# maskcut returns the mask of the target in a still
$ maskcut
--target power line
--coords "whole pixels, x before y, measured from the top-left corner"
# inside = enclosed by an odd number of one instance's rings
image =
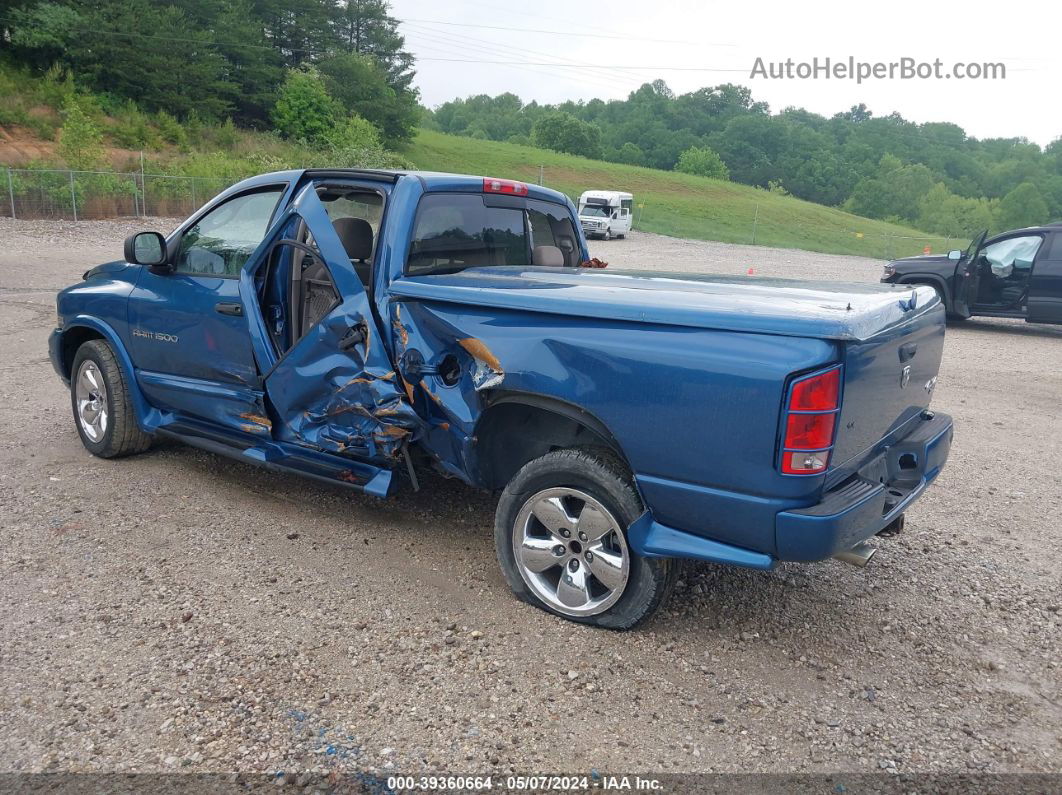
[[[203,39],[187,38],[163,35],[117,31],[88,28],[73,28],[73,32],[112,36],[135,39],[148,39],[179,43],[190,43],[210,47],[228,47],[277,51],[297,52],[320,55],[328,54],[330,50],[320,50],[285,46],[261,45]],[[551,66],[582,69],[586,67],[586,63],[567,62],[502,61],[485,59],[461,59],[427,58],[422,60],[480,63],[489,65],[540,66]],[[726,69],[691,67],[677,67],[646,65],[593,65],[597,70],[608,69],[641,70],[749,72],[749,69]],[[16,21],[9,18],[0,18],[7,22]]]
[[[652,43],[679,44],[694,46],[735,47],[739,45],[680,40],[652,38],[617,34],[601,34],[529,28],[453,22],[410,18],[404,18],[397,21],[424,24],[486,29],[492,30],[544,34],[583,38],[591,38],[633,41]]]
[[[659,71],[719,72],[738,73],[750,73],[748,68],[685,67],[652,65],[635,65],[609,64],[596,67],[602,69],[613,69]],[[417,60],[442,61],[468,63],[475,63],[489,65],[540,66],[548,66],[583,69],[584,65],[576,63],[539,62],[527,61],[504,61],[481,59],[435,58],[421,58]]]
[[[473,38],[459,34],[441,32],[429,29],[425,32],[419,29],[419,25],[407,23],[407,31],[414,36],[427,38],[460,47],[459,55],[466,53],[470,44],[474,44],[488,55],[509,55],[520,53],[552,59],[550,63],[559,66],[563,66],[558,57],[544,52],[506,45],[486,44]],[[589,62],[568,61],[582,65],[586,68],[580,71],[580,77],[586,82],[596,82],[610,89],[618,87],[627,88],[630,84],[630,80],[604,70]],[[454,55],[448,51],[445,55]]]

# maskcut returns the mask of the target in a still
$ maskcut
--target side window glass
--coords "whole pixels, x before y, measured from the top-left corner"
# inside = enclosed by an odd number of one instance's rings
[[[532,239],[533,264],[562,264],[568,267],[578,266],[579,252],[577,239],[567,208],[547,202],[533,200],[528,202],[528,216]],[[550,255],[536,250],[543,246],[552,247],[559,250],[562,263],[552,262]]]
[[[1062,261],[1062,232],[1054,232],[1050,251],[1049,252],[1048,259],[1055,261]]]
[[[210,211],[183,234],[176,259],[177,272],[217,276],[237,276],[247,260],[264,237],[271,217],[283,190],[278,188],[238,196]]]
[[[1000,278],[1006,278],[1012,275],[1016,271],[1029,271],[1042,240],[1040,236],[1034,235],[1007,239],[988,246],[983,250],[983,256],[987,261],[993,274]]]

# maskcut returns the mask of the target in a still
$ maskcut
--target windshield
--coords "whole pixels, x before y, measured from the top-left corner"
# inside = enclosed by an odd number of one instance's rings
[[[587,205],[580,211],[580,215],[586,217],[609,217],[608,208],[600,205]]]

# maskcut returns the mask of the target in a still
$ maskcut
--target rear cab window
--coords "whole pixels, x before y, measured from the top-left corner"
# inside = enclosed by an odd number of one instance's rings
[[[429,193],[422,198],[418,207],[406,270],[411,275],[457,271],[468,267],[545,265],[575,267],[578,263],[580,247],[566,206],[529,198],[503,207],[479,194]]]

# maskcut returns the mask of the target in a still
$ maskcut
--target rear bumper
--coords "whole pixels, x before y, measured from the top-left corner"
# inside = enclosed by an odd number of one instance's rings
[[[886,449],[865,465],[851,478],[826,494],[821,502],[811,507],[780,512],[776,521],[776,539],[777,557],[782,560],[809,561],[825,559],[850,548],[879,532],[902,514],[937,476],[947,460],[953,436],[953,424],[950,415],[936,414],[925,420],[900,442]]]
[[[937,476],[947,460],[953,436],[953,423],[949,415],[936,414],[921,421],[903,440],[883,450],[865,464],[851,477],[825,494],[818,504],[809,507],[770,511],[776,501],[759,498],[755,510],[737,511],[742,502],[731,502],[731,519],[746,522],[742,526],[749,538],[767,535],[772,517],[775,540],[773,555],[741,545],[711,539],[705,534],[662,524],[648,510],[628,528],[628,540],[636,553],[648,557],[675,557],[696,559],[768,570],[780,560],[811,561],[827,559],[878,533],[902,514]],[[643,492],[654,485],[655,479],[643,476],[638,480]]]

